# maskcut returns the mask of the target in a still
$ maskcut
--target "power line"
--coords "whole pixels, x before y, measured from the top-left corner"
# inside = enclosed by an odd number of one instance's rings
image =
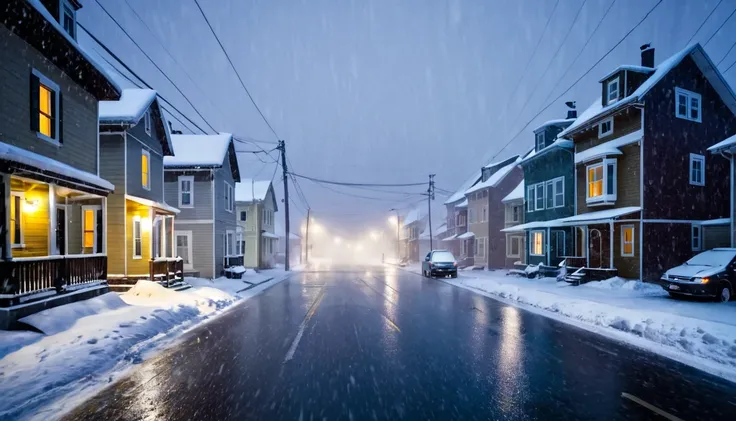
[[[337,190],[333,188],[326,184],[317,183],[319,186],[335,193],[347,196],[352,197],[369,200],[373,200],[386,202],[393,203],[400,203],[402,200],[394,198],[384,198],[369,196],[358,195],[350,193]],[[425,199],[421,199],[422,201]]]
[[[322,183],[338,185],[345,186],[353,186],[376,187],[404,187],[419,186],[423,186],[427,183],[414,183],[392,184],[368,183],[361,183],[341,182],[319,179],[311,177],[298,174],[291,172],[293,176],[309,180],[318,183]]]
[[[264,121],[276,138],[276,139],[280,139],[278,135],[269,122],[258,106],[251,94],[244,83],[237,70],[220,40],[209,21],[209,20],[201,7],[198,0],[193,0],[197,6],[215,39],[219,45],[236,75],[241,85],[245,91],[250,100]]]
[[[685,44],[685,47],[690,44],[690,43],[705,24],[713,14],[723,1],[724,0],[720,0],[716,5],[710,12],[702,22],[695,32],[692,35]]]
[[[724,74],[728,72],[732,68],[736,65],[736,59],[729,67],[722,72]]]
[[[721,63],[727,58],[730,53],[736,46],[736,41],[735,41],[726,53],[716,65],[716,67],[720,66]]]
[[[735,13],[736,15],[736,7],[731,13],[716,30],[706,42],[704,45],[704,47],[708,45],[708,44],[722,28],[731,18]]]

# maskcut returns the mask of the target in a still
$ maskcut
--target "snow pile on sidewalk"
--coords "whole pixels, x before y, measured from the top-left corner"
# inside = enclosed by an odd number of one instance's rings
[[[683,301],[672,299],[657,285],[615,278],[600,282],[593,282],[577,287],[548,278],[530,280],[506,275],[504,271],[463,273],[459,279],[447,282],[463,287],[535,308],[552,317],[590,328],[599,333],[640,346],[732,380],[736,380],[736,303],[719,304],[711,302]]]

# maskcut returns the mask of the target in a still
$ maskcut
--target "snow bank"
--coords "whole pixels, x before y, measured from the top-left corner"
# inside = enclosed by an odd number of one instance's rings
[[[37,329],[47,335],[52,335],[61,332],[70,328],[81,318],[121,308],[127,305],[116,293],[108,293],[95,298],[49,309],[20,319],[20,321]]]

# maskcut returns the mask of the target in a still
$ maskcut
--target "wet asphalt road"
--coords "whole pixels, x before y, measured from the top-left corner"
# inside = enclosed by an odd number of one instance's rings
[[[141,364],[137,369],[67,415],[68,420],[323,420],[429,419],[444,420],[569,420],[668,419],[656,414],[656,407],[684,420],[736,420],[736,385],[667,359],[436,280],[431,280],[399,270],[374,267],[296,274],[187,335],[182,343]]]

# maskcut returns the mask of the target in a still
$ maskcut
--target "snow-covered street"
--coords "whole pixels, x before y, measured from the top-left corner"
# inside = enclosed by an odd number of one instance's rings
[[[736,382],[736,302],[716,303],[712,301],[673,299],[660,286],[617,278],[575,286],[551,278],[529,279],[507,274],[507,271],[480,271],[460,270],[458,279],[443,279],[448,283],[475,291],[537,312],[655,352]],[[403,269],[421,275],[421,265],[413,264]]]
[[[28,317],[22,321],[44,333],[28,331],[0,331],[0,394],[4,397],[0,402],[0,419],[15,418],[17,414],[30,414],[43,407],[45,411],[66,407],[104,386],[150,355],[171,345],[183,333],[223,313],[237,302],[250,298],[288,277],[288,273],[281,270],[270,270],[259,273],[249,272],[241,279],[219,278],[213,281],[197,278],[185,279],[193,288],[181,291],[173,291],[148,281],[139,281],[134,288],[122,294],[110,293],[92,299],[50,309]],[[49,403],[61,398],[60,407]]]

